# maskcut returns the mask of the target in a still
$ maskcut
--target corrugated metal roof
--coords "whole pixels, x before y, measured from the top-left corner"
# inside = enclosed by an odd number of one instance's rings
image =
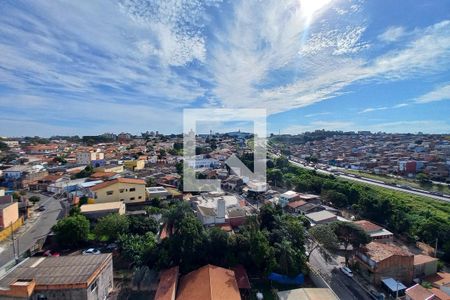
[[[106,262],[112,259],[111,254],[102,254],[98,255],[80,255],[72,256],[50,257],[45,257],[44,259],[36,257],[30,258],[15,268],[0,280],[0,287],[7,287],[18,279],[34,279],[37,286],[42,285],[84,284],[86,284],[90,276]]]

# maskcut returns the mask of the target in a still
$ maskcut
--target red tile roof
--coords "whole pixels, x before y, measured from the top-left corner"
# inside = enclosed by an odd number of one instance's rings
[[[364,247],[367,252],[367,254],[370,258],[376,262],[379,262],[384,260],[390,257],[395,255],[400,256],[413,256],[413,254],[407,250],[404,249],[392,244],[382,243],[374,241],[373,241]]]
[[[302,200],[297,200],[299,201],[294,201],[287,204],[290,207],[295,209],[296,208],[306,204],[308,202],[306,202]]]
[[[419,254],[420,255],[414,255],[414,265],[419,265],[424,264],[430,262],[436,261],[439,259],[435,258],[431,257],[431,256]]]
[[[371,232],[378,231],[384,228],[375,224],[369,221],[365,220],[358,220],[360,221],[355,221],[354,224],[355,224],[362,228],[365,232]]]
[[[411,300],[429,300],[433,299],[433,293],[430,292],[430,291],[418,284],[415,285],[407,289],[406,290],[406,295],[410,297]]]
[[[240,300],[241,298],[235,276],[233,271],[212,265],[206,265],[198,269],[189,273],[181,278],[177,296],[177,300],[189,300],[193,299],[204,300],[220,300],[224,299],[231,300]]]
[[[140,184],[145,185],[145,181],[141,179],[123,178],[116,178],[116,179],[108,181],[106,181],[102,183],[100,183],[90,188],[90,189],[94,191],[97,190],[104,188],[117,183],[136,184]]]
[[[238,265],[232,268],[235,274],[235,276],[239,289],[249,289],[251,288],[247,273],[245,268],[241,265]]]
[[[162,271],[160,275],[160,279],[154,300],[175,300],[179,272],[179,268],[180,267],[176,266]]]

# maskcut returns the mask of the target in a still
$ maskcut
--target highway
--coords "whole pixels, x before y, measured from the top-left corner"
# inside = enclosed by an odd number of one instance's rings
[[[337,174],[326,170],[321,169],[317,169],[292,160],[288,160],[293,164],[300,167],[316,171],[316,172],[335,176],[343,179],[355,181],[381,187],[388,189],[399,191],[403,192],[431,198],[442,201],[449,202],[450,204],[450,198],[445,196],[441,196],[430,194],[429,192],[416,189],[411,189],[385,184],[375,180],[369,178],[359,177],[355,177],[341,174]]]

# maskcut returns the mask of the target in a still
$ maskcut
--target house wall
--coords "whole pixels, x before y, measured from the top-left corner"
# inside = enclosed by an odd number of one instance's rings
[[[380,284],[382,279],[388,277],[396,278],[398,280],[407,285],[412,282],[414,273],[414,256],[402,256],[394,255],[385,259],[385,260],[378,262],[374,262],[367,257],[368,256],[357,254],[357,260],[362,271],[362,274],[375,284],[378,285]],[[367,263],[374,264],[371,266]]]
[[[107,172],[122,173],[124,171],[124,167],[123,165],[120,165],[116,166],[103,166],[95,169],[95,171],[102,172]]]
[[[0,210],[0,225],[3,229],[9,226],[17,221],[19,217],[19,213],[18,202],[14,202]]]
[[[144,202],[146,199],[146,195],[145,184],[141,184],[121,183],[119,182],[95,191],[95,203],[115,202],[122,201],[126,203],[135,203]],[[112,194],[108,196],[108,192],[112,192]],[[134,188],[136,191],[129,191]]]
[[[431,275],[436,274],[438,265],[438,261],[437,260],[435,261],[431,261],[423,264],[417,265],[414,266],[414,276],[415,278],[419,277],[423,277]]]
[[[143,160],[131,160],[127,161],[124,161],[124,164],[125,168],[135,171],[133,170],[140,170],[144,168],[145,166],[145,161]]]

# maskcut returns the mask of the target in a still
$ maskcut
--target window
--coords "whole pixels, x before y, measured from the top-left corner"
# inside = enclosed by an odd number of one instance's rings
[[[138,199],[142,199],[142,196],[139,196]]]
[[[107,191],[106,194],[109,195],[113,195],[113,191]]]
[[[131,192],[133,192],[137,189],[133,188],[130,188],[129,191]]]
[[[130,200],[135,200],[135,197],[131,197]]]
[[[124,189],[120,189],[119,192],[122,193],[124,192]]]
[[[95,281],[90,287],[90,291],[93,292],[97,289],[97,281]]]

